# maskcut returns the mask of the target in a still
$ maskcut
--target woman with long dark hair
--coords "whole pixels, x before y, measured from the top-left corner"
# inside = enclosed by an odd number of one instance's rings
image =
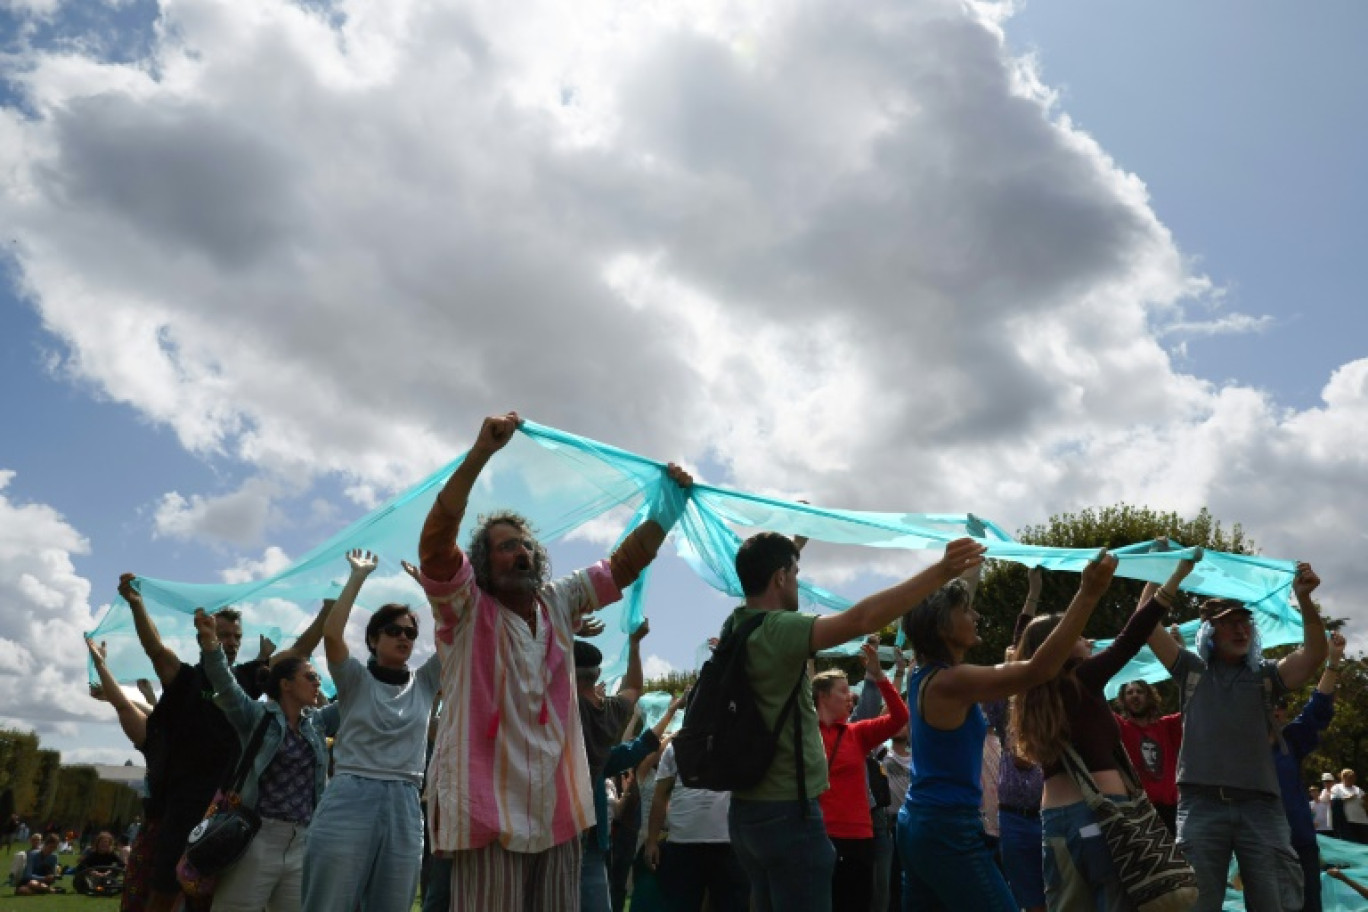
[[[1128,792],[1116,759],[1122,735],[1103,692],[1107,683],[1145,644],[1195,563],[1183,559],[1163,587],[1163,598],[1156,597],[1155,586],[1147,586],[1139,604],[1121,632],[1108,647],[1093,655],[1092,641],[1075,635],[1061,673],[1026,690],[1013,700],[1010,729],[1018,755],[1041,766],[1045,777],[1041,812],[1044,846],[1044,874],[1047,904],[1052,911],[1084,908],[1122,912],[1133,907],[1112,864],[1107,846],[1081,790],[1062,761],[1067,748],[1073,748],[1103,794],[1125,800]],[[1017,654],[1025,660],[1037,654],[1063,627],[1064,615],[1048,615],[1034,619],[1023,634]]]
[[[910,731],[914,767],[905,803],[899,815],[898,847],[904,870],[903,910],[936,910],[1016,912],[1017,905],[985,839],[980,815],[982,758],[987,723],[978,703],[1005,698],[1048,680],[1057,673],[1110,582],[1116,566],[1116,558],[1104,552],[1084,569],[1079,590],[1057,628],[1029,660],[1013,661],[991,667],[965,663],[965,654],[980,641],[975,613],[965,584],[957,579],[928,598],[905,616],[903,624],[919,664],[909,683]]]

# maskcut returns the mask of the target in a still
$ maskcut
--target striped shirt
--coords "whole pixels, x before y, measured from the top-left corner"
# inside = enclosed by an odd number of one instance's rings
[[[539,591],[536,630],[477,586],[468,558],[447,583],[419,575],[434,612],[444,705],[427,777],[432,851],[447,852],[475,849],[495,843],[511,852],[537,853],[570,840],[594,823],[594,807],[576,696],[572,650],[573,631],[580,615],[618,600],[621,595],[606,560],[543,586]]]

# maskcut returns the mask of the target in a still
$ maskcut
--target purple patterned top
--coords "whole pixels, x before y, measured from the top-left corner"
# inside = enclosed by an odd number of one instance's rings
[[[261,817],[292,822],[306,825],[310,822],[314,808],[315,770],[315,757],[312,749],[299,732],[286,726],[285,736],[275,756],[260,776],[258,787],[259,795],[257,811]]]

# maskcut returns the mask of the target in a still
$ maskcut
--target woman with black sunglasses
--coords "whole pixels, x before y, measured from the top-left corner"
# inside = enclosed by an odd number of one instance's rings
[[[241,792],[242,804],[257,811],[263,823],[244,856],[221,875],[213,899],[213,908],[222,912],[297,912],[300,908],[304,850],[312,817],[324,791],[327,774],[327,738],[338,730],[339,716],[336,707],[314,710],[320,691],[320,677],[305,657],[289,653],[271,665],[265,688],[268,702],[258,702],[241,690],[217,638],[215,619],[198,609],[194,617],[205,671],[215,691],[214,702],[223,712],[245,746],[264,715],[270,719]]]
[[[336,687],[341,723],[334,748],[335,774],[317,810],[305,854],[303,878],[303,908],[309,912],[335,912],[360,908],[370,912],[409,912],[417,891],[423,847],[423,820],[419,799],[424,773],[428,719],[440,682],[440,665],[435,653],[414,672],[408,666],[419,632],[417,615],[407,605],[387,604],[375,610],[366,626],[365,643],[372,657],[366,665],[351,655],[343,637],[353,604],[364,580],[377,566],[374,554],[356,549],[346,555],[352,571],[326,621],[323,635],[326,658]]]

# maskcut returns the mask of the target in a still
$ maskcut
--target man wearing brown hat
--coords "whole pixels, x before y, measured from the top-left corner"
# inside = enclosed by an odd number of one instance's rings
[[[1243,603],[1228,599],[1208,599],[1201,607],[1202,622],[1194,652],[1180,647],[1160,624],[1148,643],[1177,683],[1185,722],[1179,758],[1178,844],[1196,873],[1199,887],[1198,912],[1221,910],[1231,854],[1238,860],[1247,908],[1260,910],[1301,909],[1302,881],[1299,860],[1291,848],[1290,834],[1268,740],[1273,727],[1271,706],[1276,699],[1308,682],[1329,654],[1325,628],[1310,595],[1321,582],[1308,563],[1300,563],[1293,585],[1304,627],[1303,645],[1280,661],[1263,660],[1251,611]]]

